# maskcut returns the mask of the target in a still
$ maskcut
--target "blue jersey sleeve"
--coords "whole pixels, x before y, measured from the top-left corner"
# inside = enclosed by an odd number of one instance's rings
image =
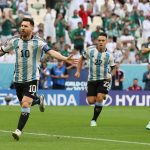
[[[44,51],[46,53],[50,50],[52,49],[45,43],[44,45],[43,43],[42,51]]]

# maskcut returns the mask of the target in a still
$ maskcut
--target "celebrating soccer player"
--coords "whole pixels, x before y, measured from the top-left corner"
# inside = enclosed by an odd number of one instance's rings
[[[77,61],[71,57],[73,56],[65,57],[63,56],[59,53],[54,50],[52,50],[48,47],[47,43],[37,36],[36,37],[33,33],[34,25],[34,21],[30,18],[24,18],[21,23],[21,36],[16,36],[9,40],[5,45],[0,48],[0,56],[5,55],[3,54],[8,53],[12,50],[14,50],[16,54],[16,59],[15,68],[14,79],[16,91],[21,107],[21,114],[18,123],[17,129],[12,134],[13,138],[17,140],[18,140],[22,133],[22,131],[29,117],[30,113],[30,107],[38,103],[40,107],[40,111],[44,112],[44,96],[37,97],[37,88],[39,77],[39,66],[42,54],[44,52],[48,54],[57,59],[65,61],[69,63],[73,63]]]

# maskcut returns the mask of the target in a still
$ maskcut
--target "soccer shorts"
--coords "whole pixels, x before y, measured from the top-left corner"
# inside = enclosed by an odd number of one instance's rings
[[[34,99],[36,97],[38,86],[38,81],[36,80],[33,81],[21,83],[15,83],[16,93],[19,100],[20,101],[22,101],[23,96],[26,96]]]
[[[101,93],[108,94],[109,89],[110,91],[110,86],[111,86],[109,81],[103,80],[99,80],[95,81],[88,81],[87,88],[87,96],[97,96],[97,93]]]

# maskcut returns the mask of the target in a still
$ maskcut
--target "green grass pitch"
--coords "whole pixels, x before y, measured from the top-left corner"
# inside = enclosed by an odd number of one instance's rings
[[[98,127],[90,127],[90,120],[92,116],[93,112],[93,107],[89,106],[65,107],[47,106],[45,112],[43,113],[40,112],[37,106],[32,107],[30,117],[26,126],[24,132],[19,141],[14,140],[11,135],[11,131],[14,131],[16,127],[20,113],[20,107],[16,106],[0,106],[0,150],[59,150],[150,150],[150,131],[145,129],[146,125],[150,119],[150,107],[104,107],[101,116],[98,120]]]

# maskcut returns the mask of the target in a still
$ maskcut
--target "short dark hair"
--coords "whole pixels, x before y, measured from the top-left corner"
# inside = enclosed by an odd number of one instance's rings
[[[107,34],[105,32],[102,32],[98,35],[101,36],[105,36],[107,39]]]
[[[34,28],[34,22],[32,18],[23,18],[22,22],[21,23],[24,21],[30,22],[30,23]]]

